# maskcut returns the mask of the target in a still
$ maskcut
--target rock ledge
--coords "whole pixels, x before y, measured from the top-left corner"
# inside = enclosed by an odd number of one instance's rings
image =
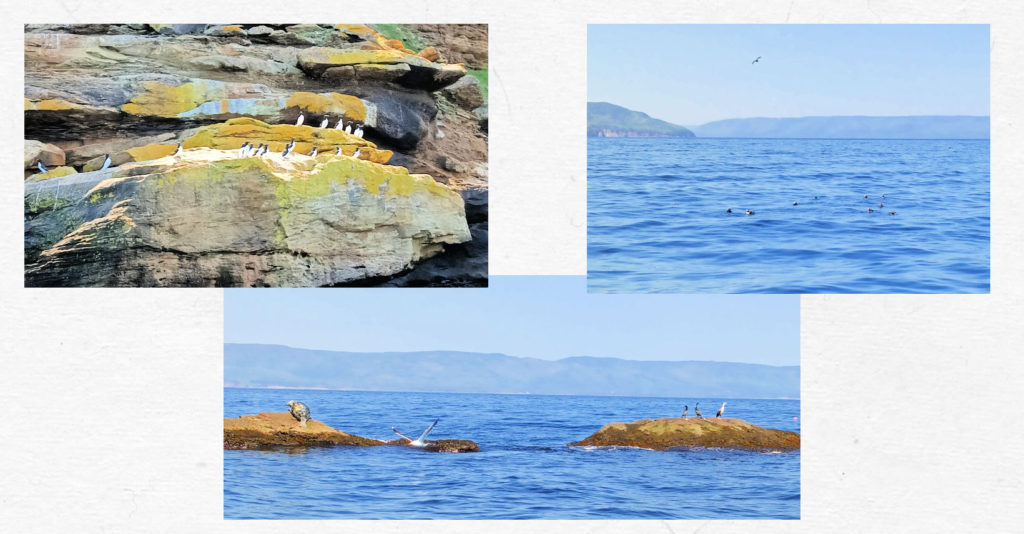
[[[750,450],[798,450],[800,446],[800,435],[795,432],[767,429],[739,419],[660,418],[642,420],[630,423],[617,422],[606,425],[584,440],[570,443],[569,446],[627,446],[661,450],[684,447],[731,448]]]

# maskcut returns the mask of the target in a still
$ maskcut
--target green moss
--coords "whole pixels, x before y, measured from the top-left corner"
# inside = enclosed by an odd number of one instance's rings
[[[394,24],[376,24],[371,26],[380,34],[387,38],[400,40],[409,49],[418,52],[429,46],[420,36],[404,25]]]
[[[474,77],[478,80],[485,105],[487,105],[488,101],[488,68],[483,68],[485,69],[470,70],[466,73]]]

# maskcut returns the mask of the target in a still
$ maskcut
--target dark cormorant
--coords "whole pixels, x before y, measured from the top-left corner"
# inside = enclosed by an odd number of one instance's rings
[[[699,409],[699,401],[695,406],[695,414],[697,418],[703,419],[702,415]]]
[[[752,64],[754,64],[758,62],[762,57],[763,56],[759,56],[754,60],[753,59]]]
[[[688,410],[688,405],[684,405],[684,409],[681,417],[685,418],[686,416],[687,418]]]

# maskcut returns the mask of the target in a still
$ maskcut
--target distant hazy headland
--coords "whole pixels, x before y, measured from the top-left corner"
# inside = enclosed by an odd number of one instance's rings
[[[635,396],[675,396],[745,398],[800,398],[799,367],[704,361],[638,361],[613,358],[571,357],[553,361],[496,354],[445,351],[360,353],[299,349],[279,345],[237,344],[225,344],[224,371],[225,385],[232,387],[274,387],[465,393],[512,393]]]
[[[588,137],[696,137],[768,138],[879,139],[988,139],[990,118],[986,116],[832,116],[785,118],[737,118],[710,122],[690,129],[651,117],[646,114],[606,103],[588,102]]]
[[[694,133],[685,127],[669,123],[665,121],[651,117],[645,113],[631,110],[605,102],[588,102],[588,137],[695,137]]]

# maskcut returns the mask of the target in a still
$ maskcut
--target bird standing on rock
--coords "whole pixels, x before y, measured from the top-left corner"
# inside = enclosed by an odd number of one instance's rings
[[[699,401],[695,406],[695,414],[697,418],[703,419],[703,417],[699,409]]]
[[[37,160],[37,166],[38,170],[42,173],[44,173],[48,172],[48,169],[42,164],[41,160]]]
[[[320,126],[320,128],[327,128],[329,120],[329,119],[325,117],[321,123]]]
[[[724,412],[726,402],[723,402],[721,406],[716,415],[716,418],[721,418],[721,417]]]
[[[345,132],[351,134],[352,132],[352,128],[351,124],[347,125],[346,125],[344,129]]]
[[[363,136],[363,128],[360,126],[355,130],[354,135],[357,137],[362,138]]]
[[[317,154],[318,150],[318,149],[315,145],[310,155],[311,157],[315,158]]]
[[[297,401],[292,400],[285,404],[290,407],[290,413],[303,427],[307,426],[307,422],[311,419],[310,409],[304,404]]]
[[[297,125],[302,125],[304,121],[304,115],[300,112],[297,119],[296,124]]]
[[[111,166],[112,161],[110,156],[106,155],[105,159],[102,165],[100,170],[104,170]]]
[[[688,409],[688,405],[684,405],[684,409],[681,417],[685,418],[687,417]]]
[[[175,151],[172,155],[173,156],[177,156],[181,154],[183,144],[181,143],[179,143]]]
[[[358,159],[360,154],[361,149],[359,148],[357,148],[352,157]]]
[[[343,119],[339,119],[337,125],[336,124],[336,129],[341,130],[343,130],[344,126],[344,124]]]

